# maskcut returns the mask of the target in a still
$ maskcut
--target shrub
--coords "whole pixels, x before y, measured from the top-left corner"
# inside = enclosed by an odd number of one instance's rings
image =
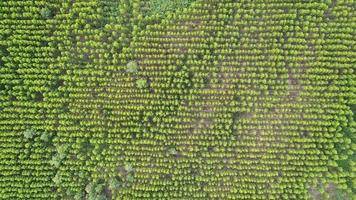
[[[47,7],[45,7],[41,9],[40,13],[43,18],[46,19],[50,18],[52,14],[51,10]]]
[[[131,164],[126,164],[124,167],[125,171],[129,173],[133,171],[133,168]]]
[[[42,133],[42,134],[40,138],[43,142],[48,142],[49,140],[49,136],[47,132],[46,132]]]
[[[146,79],[142,79],[142,77],[140,80],[139,78],[136,82],[138,88],[145,88],[147,85],[147,83]]]
[[[128,63],[127,66],[126,72],[131,73],[136,73],[138,70],[138,65],[136,61],[132,61]]]
[[[52,179],[53,182],[57,185],[59,185],[61,182],[61,177],[58,172],[57,173]]]
[[[149,9],[147,14],[152,15],[159,14],[157,15],[162,15],[166,13],[167,12],[172,12],[178,9],[184,8],[188,6],[191,2],[192,4],[192,0],[150,0],[149,3]]]
[[[169,154],[172,155],[176,156],[178,153],[178,151],[174,148],[170,148],[169,150]]]
[[[109,187],[111,190],[115,190],[119,188],[120,187],[120,183],[118,179],[116,178],[110,178],[108,182]]]
[[[85,190],[87,194],[86,197],[86,199],[91,200],[105,200],[107,199],[104,193],[103,194],[104,188],[104,184],[93,183],[89,183],[86,187]]]
[[[133,182],[134,180],[134,176],[132,174],[128,174],[126,177],[126,180],[129,182]]]
[[[36,133],[33,129],[26,129],[23,133],[25,138],[28,139],[32,139]]]

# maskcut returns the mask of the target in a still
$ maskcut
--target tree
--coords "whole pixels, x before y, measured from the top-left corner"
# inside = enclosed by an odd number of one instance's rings
[[[147,83],[147,81],[145,79],[141,78],[142,79],[138,79],[136,82],[138,88],[142,88],[146,87]]]
[[[174,148],[170,148],[169,150],[169,154],[174,156],[178,155],[178,151]]]
[[[125,170],[129,173],[133,171],[133,168],[131,164],[126,164],[124,167]]]
[[[136,61],[130,61],[127,65],[127,67],[126,72],[131,73],[136,73],[138,70],[138,65]]]
[[[48,7],[45,7],[41,9],[40,13],[42,17],[46,19],[50,18],[52,14],[51,11]]]
[[[108,183],[109,187],[111,190],[115,190],[119,188],[120,186],[120,182],[116,179],[118,178],[110,178]]]
[[[44,142],[48,142],[49,140],[49,136],[47,132],[45,132],[41,135],[40,139]]]
[[[82,200],[84,196],[83,193],[84,192],[77,192],[74,197],[75,200]]]
[[[34,130],[32,129],[26,129],[23,133],[25,138],[28,139],[32,139],[35,134],[36,134]]]
[[[105,195],[103,194],[104,188],[104,184],[93,183],[89,183],[85,188],[85,190],[87,194],[87,199],[90,200],[105,200],[107,199]]]
[[[52,180],[56,185],[60,184],[61,182],[61,176],[59,174],[58,172]]]
[[[134,180],[134,176],[132,174],[128,174],[126,177],[126,180],[129,182],[133,182]]]
[[[52,157],[52,158],[49,162],[49,164],[57,168],[59,168],[59,167],[61,163],[61,159],[57,156],[56,156]]]

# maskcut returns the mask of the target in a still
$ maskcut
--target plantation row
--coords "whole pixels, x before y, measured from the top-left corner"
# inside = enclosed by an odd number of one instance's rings
[[[169,1],[113,0],[109,1],[9,0],[0,3],[0,199],[226,199],[351,199],[354,192],[355,91],[356,85],[355,5],[354,1],[283,1],[185,0]]]

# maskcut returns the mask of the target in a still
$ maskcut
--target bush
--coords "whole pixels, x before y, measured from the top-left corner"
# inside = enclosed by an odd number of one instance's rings
[[[136,73],[138,70],[138,65],[136,61],[132,61],[128,63],[127,66],[126,72],[131,73]]]
[[[138,88],[145,88],[147,84],[147,81],[146,80],[141,78],[142,79],[138,79],[136,82]]]
[[[175,156],[179,153],[178,152],[175,148],[170,148],[169,150],[169,154]]]
[[[25,138],[28,139],[32,139],[36,133],[33,129],[26,129],[23,133]]]
[[[45,7],[41,9],[40,13],[42,17],[46,19],[50,18],[52,14],[51,10],[47,7]]]
[[[41,135],[40,139],[44,142],[48,142],[49,140],[49,136],[47,132],[45,132]]]
[[[124,167],[125,171],[127,171],[129,173],[133,171],[133,168],[131,164],[126,164]]]
[[[57,171],[57,174],[53,177],[52,181],[57,185],[59,185],[61,182],[61,177]]]
[[[105,200],[107,199],[103,192],[104,190],[105,185],[103,184],[94,183],[90,183],[86,186],[85,190],[87,194],[86,199],[91,200]]]
[[[120,187],[120,183],[118,179],[116,178],[110,178],[108,182],[109,187],[112,191],[118,189]]]
[[[191,2],[192,4],[192,0],[152,0],[150,1],[149,2],[149,7],[148,14],[151,15],[156,15],[154,14],[162,15],[166,13],[167,12],[172,12],[178,9],[184,8],[188,6]]]

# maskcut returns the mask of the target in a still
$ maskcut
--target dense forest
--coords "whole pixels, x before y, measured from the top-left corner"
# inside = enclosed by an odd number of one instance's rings
[[[0,199],[12,200],[61,199],[73,200],[196,199],[247,199],[273,199],[352,200],[355,194],[356,72],[356,0],[86,0],[0,0]]]

